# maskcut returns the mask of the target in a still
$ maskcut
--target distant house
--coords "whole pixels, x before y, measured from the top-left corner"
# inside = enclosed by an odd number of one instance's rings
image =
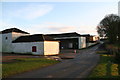
[[[16,28],[9,28],[11,29],[7,29],[0,32],[2,33],[0,35],[2,35],[2,52],[6,52],[11,53],[11,52],[16,53],[27,54],[42,55],[54,55],[59,54],[59,41],[57,41],[50,37],[45,35],[41,34],[30,35],[30,34],[24,31],[20,30]]]
[[[89,41],[94,42],[95,42],[99,40],[99,36],[92,35],[92,37],[91,35]]]
[[[87,42],[87,37],[85,35],[81,35],[75,32],[71,33],[67,33],[57,34],[45,34],[55,39],[60,41],[60,49],[77,49],[86,48],[87,46],[86,42],[87,44],[86,40]]]

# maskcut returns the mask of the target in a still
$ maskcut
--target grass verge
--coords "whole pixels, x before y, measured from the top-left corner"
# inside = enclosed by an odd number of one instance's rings
[[[16,62],[7,63],[3,63],[2,66],[2,77],[5,78],[9,76],[24,72],[36,69],[40,68],[39,69],[44,67],[58,63],[59,61],[54,60],[50,59],[40,58],[18,58],[20,59],[16,59],[15,58]]]
[[[119,78],[120,80],[119,71],[119,67],[118,69],[119,64],[115,63],[114,64],[114,59],[112,55],[106,54],[103,53],[104,51],[101,52],[104,54],[102,54],[101,55],[99,51],[100,56],[100,60],[98,64],[91,73],[88,78]]]

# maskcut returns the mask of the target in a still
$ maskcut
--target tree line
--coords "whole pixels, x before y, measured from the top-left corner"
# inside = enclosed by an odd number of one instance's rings
[[[120,16],[113,14],[108,14],[110,15],[106,15],[100,22],[97,27],[97,31],[100,37],[106,37],[108,39],[109,43],[114,44],[120,45]]]

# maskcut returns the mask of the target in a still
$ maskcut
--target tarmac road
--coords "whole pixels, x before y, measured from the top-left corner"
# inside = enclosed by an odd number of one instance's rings
[[[80,50],[78,54],[75,55],[77,56],[73,59],[70,59],[64,60],[61,62],[52,66],[51,66],[44,68],[27,72],[20,74],[9,77],[12,78],[86,78],[89,74],[91,71],[96,65],[99,60],[99,55],[97,54],[95,54],[95,52],[98,48],[101,45],[97,45],[93,47],[92,48]]]

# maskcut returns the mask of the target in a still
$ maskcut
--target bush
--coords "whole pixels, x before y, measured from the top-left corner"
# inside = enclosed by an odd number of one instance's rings
[[[120,63],[120,48],[118,46],[111,44],[107,44],[106,47],[107,51],[114,56],[115,61],[118,63]]]
[[[115,61],[118,63],[120,63],[120,54],[118,50],[116,53],[115,51]]]

